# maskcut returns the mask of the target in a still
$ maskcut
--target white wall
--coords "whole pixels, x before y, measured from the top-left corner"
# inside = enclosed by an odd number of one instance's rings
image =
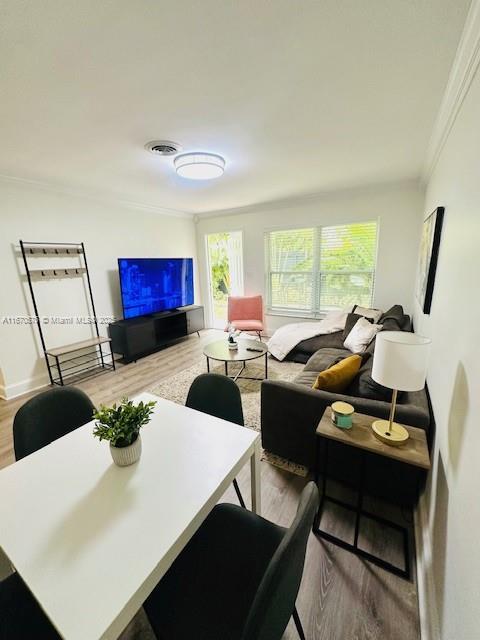
[[[431,637],[446,640],[475,640],[480,637],[479,625],[480,611],[480,463],[480,359],[479,354],[480,318],[480,297],[478,291],[478,281],[480,273],[480,79],[478,70],[458,114],[428,185],[424,210],[426,215],[438,206],[445,206],[445,217],[432,308],[429,316],[424,316],[417,304],[415,316],[417,331],[432,338],[432,349],[428,380],[437,426],[432,472],[428,489],[421,502],[420,522],[423,526],[423,556],[420,563],[421,579],[427,586],[425,608],[431,613],[429,621]]]
[[[265,297],[264,250],[264,232],[270,229],[295,226],[330,225],[379,219],[379,241],[376,284],[374,302],[376,306],[385,309],[396,303],[402,304],[407,311],[411,311],[411,299],[415,276],[420,227],[419,217],[423,206],[423,190],[415,183],[407,182],[393,185],[381,185],[374,188],[345,191],[312,198],[306,198],[234,211],[224,215],[200,218],[197,224],[197,249],[199,260],[200,277],[204,303],[208,305],[207,267],[205,253],[205,234],[216,232],[239,230],[243,232],[245,289],[246,295],[260,293]],[[298,321],[284,316],[266,315],[267,332],[271,334],[276,328],[288,322]]]
[[[22,183],[0,180],[0,269],[1,277],[0,300],[0,317],[29,314],[33,311],[23,266],[18,250],[18,240],[46,242],[84,242],[88,261],[97,315],[122,317],[122,312],[118,280],[117,258],[123,256],[178,256],[196,257],[195,228],[191,218],[162,215],[158,213],[66,194]],[[47,383],[48,379],[37,328],[32,326],[0,324],[0,394],[10,397]],[[36,287],[39,297],[40,315],[88,315],[85,299],[85,292],[79,280],[39,282]],[[89,337],[91,329],[77,325],[61,326],[46,326],[48,346],[56,346]],[[74,266],[68,259],[59,259],[61,265]],[[36,258],[36,265],[43,267],[42,258]],[[108,329],[104,326],[99,329],[104,336]]]

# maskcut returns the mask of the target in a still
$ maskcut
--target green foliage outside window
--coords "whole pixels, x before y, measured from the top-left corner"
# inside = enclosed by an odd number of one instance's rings
[[[230,289],[230,280],[228,254],[228,232],[208,235],[208,245],[211,273],[211,282],[214,299],[221,300],[227,297]]]
[[[274,231],[268,235],[270,302],[271,308],[286,309],[308,313],[316,313],[326,310],[347,307],[354,304],[371,306],[374,286],[377,238],[377,223],[371,222],[336,226]]]

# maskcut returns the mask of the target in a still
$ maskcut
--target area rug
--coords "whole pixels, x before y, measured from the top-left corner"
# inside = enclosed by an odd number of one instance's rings
[[[260,358],[258,364],[254,362],[248,362],[242,374],[254,378],[254,380],[239,378],[237,384],[241,393],[245,425],[260,432],[260,394],[261,382],[264,376],[264,359]],[[193,380],[199,375],[206,372],[206,360],[203,358],[190,367],[164,380],[151,389],[150,392],[180,404],[185,404],[189,388]],[[279,362],[269,357],[268,366],[268,379],[273,380],[292,381],[303,368],[303,365],[290,362]],[[307,472],[306,468],[302,466],[270,453],[263,450],[262,459],[276,466],[301,476],[305,476]],[[225,369],[223,363],[214,364],[211,360],[210,372],[224,374]],[[241,368],[241,363],[229,363],[229,374],[234,375]]]

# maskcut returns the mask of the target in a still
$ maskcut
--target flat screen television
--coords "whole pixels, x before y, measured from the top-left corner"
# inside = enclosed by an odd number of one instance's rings
[[[193,258],[118,258],[121,293],[124,317],[126,319],[178,308],[187,305],[193,304],[194,299],[193,276]]]

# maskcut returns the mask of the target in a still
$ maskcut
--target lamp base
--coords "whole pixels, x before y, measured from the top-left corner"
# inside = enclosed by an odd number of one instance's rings
[[[390,424],[388,420],[378,420],[372,423],[372,429],[374,434],[378,439],[387,444],[393,446],[401,446],[409,439],[409,432],[403,426],[393,422],[392,425],[392,429],[390,432]]]

